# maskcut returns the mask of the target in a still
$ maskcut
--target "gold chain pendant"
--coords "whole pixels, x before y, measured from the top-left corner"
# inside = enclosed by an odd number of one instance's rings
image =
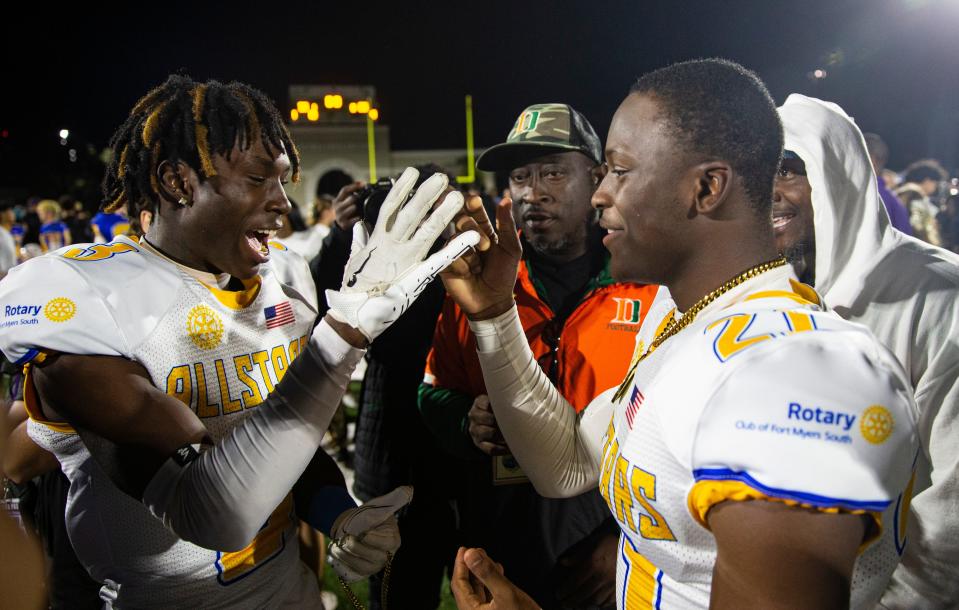
[[[664,328],[655,337],[646,351],[632,362],[626,376],[613,397],[613,402],[620,402],[633,382],[638,364],[656,350],[660,345],[692,323],[696,316],[711,303],[730,290],[751,279],[767,271],[783,266],[788,262],[781,256],[776,259],[759,264],[743,272],[707,294],[690,307],[679,319],[671,318]]]

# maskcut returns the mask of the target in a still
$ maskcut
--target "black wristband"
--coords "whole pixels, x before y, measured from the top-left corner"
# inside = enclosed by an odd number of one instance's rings
[[[200,445],[185,444],[174,452],[171,457],[176,463],[182,467],[186,466],[195,460],[199,457],[199,453],[197,449]]]

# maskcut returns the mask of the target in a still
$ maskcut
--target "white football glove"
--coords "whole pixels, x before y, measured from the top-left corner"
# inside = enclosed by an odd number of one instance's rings
[[[356,328],[371,342],[403,313],[439,272],[479,242],[481,236],[475,231],[468,231],[456,237],[440,251],[423,260],[432,245],[463,206],[463,196],[457,192],[449,193],[439,208],[430,213],[431,206],[447,187],[449,179],[443,174],[434,174],[420,186],[408,203],[404,204],[419,175],[417,170],[408,167],[396,182],[383,203],[373,233],[368,235],[364,222],[354,224],[351,255],[346,266],[342,286],[338,291],[326,290],[330,314],[339,321]]]
[[[330,563],[338,575],[346,582],[354,582],[382,571],[388,561],[388,554],[394,554],[400,545],[400,536],[395,513],[408,504],[412,498],[413,490],[412,486],[400,486],[387,494],[371,500],[358,507],[344,511],[334,522],[331,532],[332,543],[329,548]]]

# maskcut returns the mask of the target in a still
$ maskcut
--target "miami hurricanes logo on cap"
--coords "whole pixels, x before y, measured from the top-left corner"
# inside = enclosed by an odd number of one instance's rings
[[[524,111],[517,119],[514,129],[514,136],[525,132],[534,130],[538,122],[540,113],[539,111]]]

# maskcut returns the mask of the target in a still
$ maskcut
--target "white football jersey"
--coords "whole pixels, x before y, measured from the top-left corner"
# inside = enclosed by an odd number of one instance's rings
[[[617,597],[619,608],[708,608],[716,544],[707,526],[706,512],[719,502],[760,499],[832,512],[839,511],[873,516],[875,535],[862,546],[881,545],[882,552],[857,560],[852,585],[852,608],[871,607],[879,598],[899,558],[909,499],[908,485],[917,452],[916,411],[906,379],[893,355],[880,345],[866,329],[822,309],[814,292],[794,279],[791,269],[781,268],[763,274],[726,293],[701,312],[692,324],[667,340],[638,365],[635,378],[615,405],[604,443],[600,489],[622,530],[618,556]],[[644,353],[655,335],[677,313],[667,290],[661,289],[637,338],[637,354]],[[613,401],[614,388],[596,400]]]
[[[268,396],[308,341],[317,312],[314,286],[304,259],[274,244],[271,260],[241,292],[226,292],[201,282],[178,265],[123,236],[108,244],[67,247],[18,266],[0,285],[0,308],[6,313],[0,332],[0,347],[9,359],[26,363],[46,352],[117,356],[135,360],[147,369],[155,385],[195,412],[217,442]],[[70,539],[81,561],[95,579],[105,584],[102,594],[120,607],[181,608],[259,608],[280,606],[292,595],[306,596],[298,601],[309,607],[319,607],[315,581],[311,588],[299,561],[297,526],[290,495],[285,498],[247,549],[237,552],[221,552],[205,549],[181,540],[150,513],[144,505],[115,488],[70,426],[43,421],[26,367],[25,399],[32,418],[28,429],[33,440],[56,455],[71,484],[65,510]]]

